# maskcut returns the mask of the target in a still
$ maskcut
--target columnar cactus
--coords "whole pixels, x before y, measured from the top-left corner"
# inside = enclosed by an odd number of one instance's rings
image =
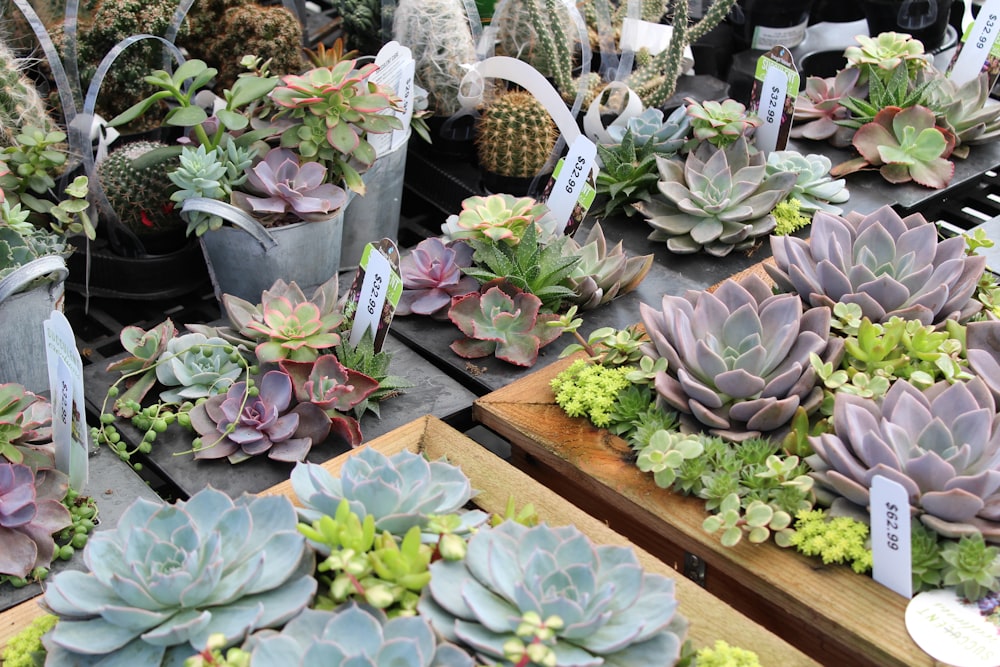
[[[578,31],[566,3],[561,0],[523,0],[501,3],[492,20],[498,31],[498,50],[505,55],[525,60],[543,74],[552,78],[557,88],[563,95],[573,93],[577,89],[572,76],[575,43],[573,37]]]
[[[0,40],[0,148],[14,145],[15,138],[25,126],[37,127],[47,133],[57,129],[54,122],[45,109],[45,105],[32,81],[23,74],[22,63],[4,43]]]
[[[532,94],[521,91],[510,91],[499,96],[484,109],[477,125],[478,132],[476,141],[480,162],[485,169],[504,176],[527,177],[534,176],[545,164],[558,139],[558,131],[549,113]]]

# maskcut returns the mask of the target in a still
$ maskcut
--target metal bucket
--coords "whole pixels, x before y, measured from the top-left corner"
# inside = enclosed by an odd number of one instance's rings
[[[61,256],[47,256],[32,261],[16,270],[0,281],[0,383],[18,382],[34,393],[49,391],[48,371],[43,323],[49,318],[53,310],[62,310],[65,280],[68,274],[65,261]],[[24,289],[37,279],[48,275],[52,277],[28,289]]]
[[[221,301],[222,294],[231,294],[255,304],[260,302],[260,294],[280,278],[287,282],[294,281],[305,291],[323,283],[339,271],[341,254],[341,237],[344,221],[344,208],[327,220],[298,223],[266,229],[261,226],[253,235],[238,227],[227,226],[206,233],[200,238],[216,296]]]
[[[345,213],[341,270],[353,269],[358,266],[365,247],[370,242],[376,243],[383,238],[397,239],[399,227],[409,133],[405,141],[394,150],[378,157],[373,164],[362,176],[366,189],[366,196],[354,196]]]

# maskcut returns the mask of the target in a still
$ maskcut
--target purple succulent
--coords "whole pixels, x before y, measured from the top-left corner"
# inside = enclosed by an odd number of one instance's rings
[[[805,90],[798,95],[795,104],[794,119],[796,123],[807,121],[792,128],[789,136],[817,140],[829,140],[834,146],[848,147],[855,128],[841,126],[837,122],[850,116],[848,110],[840,105],[840,99],[848,97],[866,97],[866,91],[856,89],[861,69],[844,69],[832,78],[807,77]]]
[[[439,237],[431,237],[422,241],[400,261],[400,271],[403,282],[403,291],[395,315],[418,314],[432,316],[438,319],[447,319],[447,311],[453,297],[466,295],[479,289],[479,284],[476,279],[463,273],[461,269],[472,265],[473,249],[462,241],[446,245]]]
[[[462,358],[480,358],[495,353],[498,358],[516,365],[530,367],[535,363],[540,348],[553,341],[561,335],[562,328],[548,326],[547,322],[558,319],[558,315],[551,313],[538,313],[542,303],[538,297],[528,292],[524,292],[506,283],[487,285],[483,292],[475,292],[454,300],[448,314],[451,320],[467,337],[451,343],[451,349]]]
[[[921,391],[908,382],[894,382],[881,402],[844,393],[836,393],[833,418],[834,432],[809,438],[816,454],[808,459],[820,488],[842,497],[847,503],[866,508],[873,476],[881,475],[903,485],[923,524],[943,535],[953,537],[981,532],[988,541],[1000,541],[1000,421],[992,395],[980,377],[965,383],[939,382]]]
[[[344,207],[347,202],[346,192],[335,184],[326,182],[327,170],[318,162],[300,163],[298,156],[292,150],[285,148],[272,148],[263,159],[247,172],[247,181],[254,191],[261,193],[263,197],[233,191],[234,203],[247,210],[266,215],[282,215],[292,214],[304,220],[308,220],[323,217]]]
[[[35,567],[47,567],[54,556],[55,546],[52,534],[69,526],[71,522],[69,511],[61,502],[68,489],[68,479],[66,475],[53,469],[41,469],[35,472],[26,464],[0,463],[0,574],[25,578]]]
[[[248,395],[245,382],[234,383],[225,395],[215,395],[191,410],[191,423],[202,439],[202,447],[195,452],[196,459],[216,459],[228,457],[231,463],[238,463],[250,457],[266,453],[270,459],[291,462],[304,460],[312,445],[323,440],[329,432],[329,421],[326,416],[307,409],[288,411],[292,397],[292,382],[288,375],[280,371],[268,371],[259,382],[257,395]]]
[[[344,438],[353,448],[361,444],[362,438],[358,422],[353,417],[343,414],[358,405],[380,387],[378,381],[358,371],[343,366],[335,356],[327,354],[321,356],[313,362],[299,362],[284,360],[279,362],[280,368],[291,378],[295,396],[299,403],[296,410],[300,415],[317,410],[329,419],[332,431]]]

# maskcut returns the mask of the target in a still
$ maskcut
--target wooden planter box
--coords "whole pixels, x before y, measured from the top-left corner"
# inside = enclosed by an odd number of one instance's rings
[[[566,359],[476,401],[472,417],[510,441],[514,464],[662,560],[700,580],[708,590],[820,662],[827,665],[920,667],[938,664],[912,641],[903,625],[906,599],[844,566],[830,566],[770,543],[756,545],[743,541],[733,549],[721,546],[718,536],[706,533],[701,526],[706,515],[703,499],[678,495],[657,487],[651,475],[641,472],[630,459],[632,450],[625,441],[591,425],[583,418],[569,418],[556,403],[548,382],[573,360]]]
[[[424,454],[431,459],[445,458],[461,467],[479,493],[472,502],[482,509],[493,512],[502,511],[512,493],[520,506],[533,502],[541,518],[555,525],[574,524],[594,541],[605,544],[630,545],[628,540],[434,417],[427,416],[386,434],[367,444],[388,456],[405,449]],[[689,637],[697,647],[713,644],[718,639],[757,652],[763,665],[786,667],[812,665],[816,662],[685,578],[678,575],[672,568],[638,547],[636,553],[646,570],[669,576],[675,581],[680,613],[690,621]],[[0,646],[42,612],[33,601],[0,615]],[[353,451],[321,464],[336,475],[347,458],[360,450]],[[263,494],[292,495],[291,485],[287,481],[266,490]]]

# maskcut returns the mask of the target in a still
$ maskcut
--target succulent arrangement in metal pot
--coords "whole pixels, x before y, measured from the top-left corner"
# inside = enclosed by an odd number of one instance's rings
[[[628,548],[593,544],[573,526],[554,528],[543,523],[530,529],[510,520],[490,530],[481,531],[470,539],[464,561],[437,561],[431,565],[431,579],[417,608],[443,638],[471,649],[479,660],[487,663],[552,665],[619,664],[637,667],[671,664],[678,658],[687,622],[677,613],[672,581],[662,576],[643,572],[633,552]]]
[[[42,604],[60,620],[44,640],[50,664],[96,665],[101,664],[180,664],[187,657],[205,648],[210,634],[221,634],[225,645],[239,644],[254,630],[282,625],[303,610],[315,594],[314,558],[298,531],[295,510],[287,497],[244,497],[234,500],[210,487],[172,505],[138,499],[124,512],[116,527],[95,533],[83,551],[88,571],[63,571],[51,578]]]
[[[659,193],[650,202],[634,204],[654,230],[648,238],[665,242],[670,251],[683,254],[701,251],[717,256],[724,256],[735,250],[748,248],[774,229],[776,222],[771,212],[778,203],[788,196],[797,181],[797,174],[790,172],[767,173],[764,155],[751,149],[744,136],[740,134],[724,148],[718,148],[706,141],[690,152],[684,162],[657,158],[660,180],[658,184]]]
[[[864,316],[877,324],[894,316],[936,325],[950,319],[964,322],[981,308],[981,304],[972,298],[985,266],[985,258],[978,255],[966,255],[963,237],[938,240],[936,227],[918,213],[904,218],[886,206],[866,216],[853,212],[841,217],[820,211],[814,216],[809,242],[789,236],[771,238],[775,263],[764,267],[781,291],[797,293],[807,305],[833,307],[836,303],[858,304]]]
[[[664,295],[661,311],[640,303],[640,315],[651,341],[643,348],[647,356],[666,358],[668,368],[655,374],[655,388],[662,401],[699,427],[734,440],[775,432],[787,426],[800,406],[809,411],[817,409],[823,396],[809,358],[812,353],[836,365],[843,351],[843,341],[830,335],[831,311],[827,308],[812,308],[803,312],[802,302],[793,294],[774,294],[764,280],[752,275],[740,281],[726,280],[714,293],[689,291],[684,297]]]

